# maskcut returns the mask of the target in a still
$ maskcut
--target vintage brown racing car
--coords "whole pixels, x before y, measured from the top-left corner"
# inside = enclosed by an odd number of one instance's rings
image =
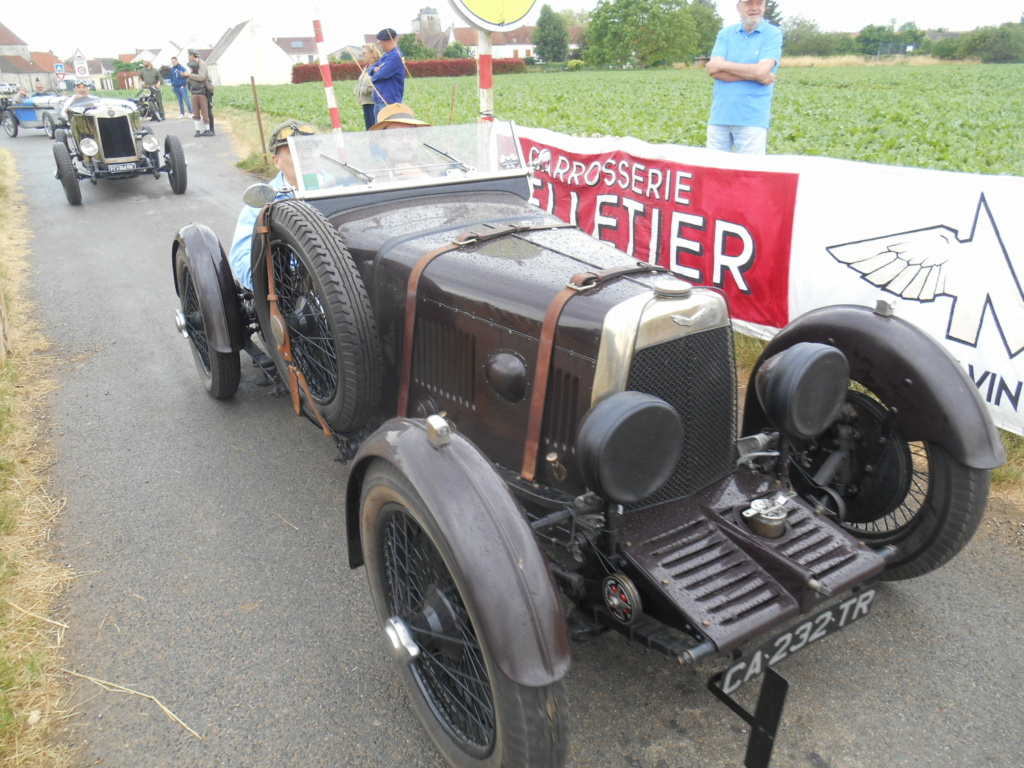
[[[384,641],[417,713],[438,749],[453,766],[559,766],[566,760],[569,719],[563,678],[570,664],[570,641],[610,629],[684,664],[720,655],[722,671],[708,685],[753,727],[746,764],[767,765],[787,686],[774,665],[871,612],[874,580],[919,577],[944,564],[968,543],[985,508],[990,472],[1005,456],[977,390],[949,354],[885,305],[825,307],[796,320],[767,345],[750,378],[740,420],[730,312],[722,293],[630,258],[531,205],[529,173],[510,125],[499,123],[290,138],[300,182],[293,199],[273,201],[273,189],[255,187],[246,200],[263,206],[254,232],[252,292],[238,287],[213,231],[198,223],[183,227],[170,255],[181,307],[176,326],[190,342],[201,380],[214,398],[231,398],[239,385],[241,351],[331,438],[348,464],[347,537],[351,567],[365,566]],[[766,674],[754,715],[735,704],[732,693]]]

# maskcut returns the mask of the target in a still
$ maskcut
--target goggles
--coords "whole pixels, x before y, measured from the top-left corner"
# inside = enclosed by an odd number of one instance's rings
[[[281,146],[287,143],[287,139],[292,136],[308,136],[313,135],[317,132],[310,124],[294,122],[285,125],[277,129],[272,136],[270,144],[270,151],[274,152]]]

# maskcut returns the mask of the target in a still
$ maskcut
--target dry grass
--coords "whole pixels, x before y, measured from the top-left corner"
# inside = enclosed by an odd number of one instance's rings
[[[64,687],[59,677],[59,650],[66,625],[50,616],[55,599],[70,582],[71,574],[48,558],[48,535],[64,503],[47,496],[44,483],[54,454],[44,435],[46,401],[55,386],[51,376],[55,362],[48,352],[48,344],[34,320],[36,312],[23,296],[29,271],[26,260],[29,236],[11,154],[0,149],[0,278],[6,303],[13,352],[0,371],[0,764],[15,766],[61,766],[70,764],[69,751],[51,738],[64,700]]]

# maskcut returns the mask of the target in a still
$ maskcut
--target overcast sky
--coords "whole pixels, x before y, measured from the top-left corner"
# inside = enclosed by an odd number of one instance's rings
[[[77,48],[90,58],[111,57],[140,48],[159,49],[170,40],[180,44],[204,41],[211,45],[231,26],[254,17],[268,34],[275,37],[312,36],[312,19],[321,19],[328,51],[346,44],[360,44],[363,35],[389,25],[402,34],[410,29],[410,22],[422,7],[430,6],[439,11],[443,27],[458,22],[447,0],[388,0],[376,3],[362,3],[355,0],[294,0],[285,3],[266,0],[221,0],[202,5],[201,11],[169,11],[174,6],[159,3],[121,8],[83,5],[82,0],[51,0],[38,4],[29,0],[4,0],[0,9],[0,21],[28,44],[30,50],[52,51],[62,58],[70,58]],[[828,0],[777,0],[783,17],[801,16],[814,21],[825,31],[856,31],[870,24],[887,24],[895,18],[897,26],[911,20],[923,29],[943,27],[960,31],[1022,19],[1024,0],[933,0],[929,4],[907,0],[861,0],[845,3]],[[582,0],[546,0],[555,9],[592,9],[597,2]],[[728,24],[738,19],[735,3],[718,0],[719,12]],[[533,23],[544,1],[538,0],[525,22]]]

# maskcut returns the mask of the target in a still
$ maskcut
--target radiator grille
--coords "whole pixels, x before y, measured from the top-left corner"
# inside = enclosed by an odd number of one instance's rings
[[[634,356],[627,389],[653,394],[665,400],[677,410],[684,426],[684,443],[681,458],[668,482],[654,494],[630,508],[637,509],[689,496],[730,473],[734,467],[737,411],[735,370],[731,329],[727,326],[694,334],[641,350]]]
[[[473,407],[475,403],[473,377],[476,366],[475,350],[476,342],[475,337],[448,324],[419,318],[416,325],[412,375],[414,383],[423,387],[428,391],[461,406]]]
[[[108,161],[124,158],[135,158],[137,155],[131,123],[128,116],[95,118],[98,130],[104,158]]]

